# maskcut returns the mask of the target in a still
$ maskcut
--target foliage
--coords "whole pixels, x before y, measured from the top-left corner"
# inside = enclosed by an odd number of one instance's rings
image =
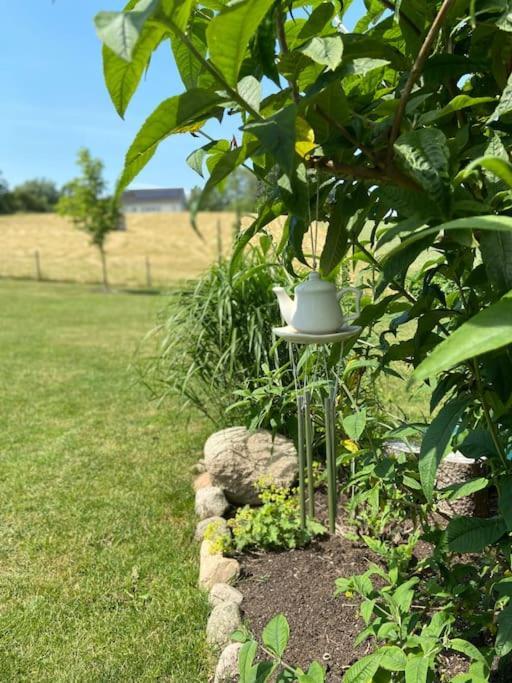
[[[12,192],[12,197],[13,207],[15,211],[24,212],[47,212],[54,211],[59,200],[60,194],[54,182],[43,178],[39,179],[28,180],[14,188]]]
[[[105,251],[104,245],[108,233],[118,228],[121,220],[121,214],[118,198],[105,196],[106,183],[103,177],[103,162],[99,159],[94,159],[87,149],[83,148],[78,152],[77,163],[83,174],[63,186],[62,195],[57,205],[57,210],[60,215],[70,217],[76,227],[89,235],[92,244],[98,248],[102,259],[104,287],[108,287]]]
[[[202,211],[232,211],[238,214],[246,214],[257,210],[259,187],[258,181],[250,171],[242,167],[232,174],[221,184],[214,189],[202,205]],[[191,189],[188,201],[189,208],[193,210],[199,202],[203,189],[197,186]]]
[[[14,206],[11,193],[8,185],[2,174],[0,172],[0,214],[8,214],[14,212]]]
[[[277,254],[292,274],[298,262],[310,266],[307,232],[314,216],[326,222],[328,231],[319,264],[324,275],[335,272],[343,259],[357,269],[361,282],[373,295],[361,312],[359,323],[379,336],[367,345],[365,337],[353,347],[369,367],[391,374],[404,367],[431,388],[431,418],[421,445],[418,478],[427,504],[435,504],[437,468],[452,448],[474,459],[487,458],[486,488],[498,490],[498,509],[492,517],[452,519],[447,528],[426,529],[437,550],[445,548],[447,572],[454,564],[454,553],[487,553],[496,548],[508,549],[512,522],[512,495],[509,454],[512,450],[512,377],[510,298],[512,287],[512,184],[510,153],[512,110],[512,26],[507,2],[476,3],[465,0],[403,0],[398,3],[371,1],[352,33],[338,29],[349,4],[335,1],[299,3],[243,0],[234,4],[158,0],[130,3],[125,12],[99,14],[97,29],[108,50],[127,63],[141,50],[146,32],[169,41],[186,90],[166,100],[147,120],[128,152],[119,192],[145,166],[164,137],[191,131],[198,135],[206,121],[237,113],[242,131],[235,145],[223,139],[201,147],[210,174],[198,207],[238,166],[248,165],[269,190],[256,220],[238,239],[233,260],[234,269],[246,244],[277,216],[286,216],[285,232]],[[388,650],[356,665],[352,680],[365,680],[383,668],[382,680],[404,675]],[[500,658],[512,647],[511,611],[496,600],[498,634],[491,646]],[[428,681],[422,654],[410,680]],[[487,680],[483,663],[475,659],[473,680]],[[106,68],[106,81],[112,93],[117,74]],[[358,432],[358,415],[346,429]],[[405,655],[426,653],[421,644]],[[151,49],[145,51],[145,65],[149,64]]]
[[[304,546],[316,536],[325,533],[325,529],[320,523],[308,518],[304,530],[301,525],[299,500],[296,490],[279,487],[273,484],[269,484],[262,480],[258,487],[261,503],[258,507],[245,506],[237,510],[235,517],[227,522],[232,531],[233,539],[226,538],[225,549],[233,548],[238,551],[253,547],[265,549],[290,549]]]
[[[283,614],[278,614],[267,623],[262,632],[262,643],[256,641],[245,628],[240,629],[232,634],[232,640],[243,643],[238,658],[239,666],[240,683],[276,681],[274,683],[290,683],[294,681],[298,683],[325,683],[325,669],[317,662],[313,662],[305,673],[301,668],[292,667],[283,660],[289,639],[290,632],[288,622]],[[261,659],[258,650],[265,655],[265,659]]]
[[[227,415],[226,410],[233,402],[234,393],[241,385],[250,391],[256,387],[262,366],[275,363],[274,343],[271,327],[278,315],[278,306],[271,288],[275,282],[287,282],[282,269],[267,263],[266,241],[262,239],[262,246],[254,247],[240,260],[235,271],[230,273],[230,264],[222,260],[213,266],[195,283],[186,284],[171,292],[171,300],[167,308],[161,315],[161,322],[150,335],[140,364],[141,376],[155,398],[161,400],[169,396],[182,396],[185,400],[184,406],[191,404],[218,425],[225,424],[227,420],[251,423],[250,408],[238,403]],[[279,404],[275,404],[260,424],[265,427],[281,427],[286,417]],[[288,362],[281,350],[281,362]],[[291,408],[287,416],[291,420]]]

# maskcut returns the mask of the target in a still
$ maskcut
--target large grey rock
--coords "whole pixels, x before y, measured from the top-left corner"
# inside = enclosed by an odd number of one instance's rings
[[[240,504],[257,504],[259,500],[256,485],[262,478],[279,486],[290,487],[296,479],[298,468],[296,451],[292,441],[281,435],[272,435],[270,431],[262,430],[251,432],[244,427],[233,427],[215,433],[209,437],[204,446],[205,465],[214,483],[223,489],[229,501]]]
[[[237,683],[239,680],[239,675],[238,658],[241,647],[241,643],[231,643],[225,647],[220,656],[215,672],[214,683]]]
[[[214,607],[221,603],[230,602],[240,605],[243,600],[243,596],[241,592],[232,586],[224,583],[217,583],[211,589],[209,595],[209,602]]]
[[[213,517],[208,517],[199,521],[196,527],[195,536],[195,540],[202,541],[204,538],[205,533],[208,529],[208,535],[212,537],[211,541],[220,536],[230,534],[230,531],[224,518],[219,516],[215,516]]]
[[[201,488],[196,492],[195,503],[195,509],[196,513],[200,519],[216,516],[223,516],[229,507],[228,501],[227,501],[222,489],[217,486],[208,486]]]
[[[222,603],[213,608],[207,623],[206,634],[208,643],[222,648],[229,644],[231,635],[241,624],[241,616],[239,606],[234,603]]]
[[[210,590],[216,583],[225,583],[229,584],[238,578],[240,571],[240,566],[238,561],[232,558],[224,557],[221,553],[211,553],[211,544],[204,540],[201,546],[199,576],[199,586],[206,590]]]

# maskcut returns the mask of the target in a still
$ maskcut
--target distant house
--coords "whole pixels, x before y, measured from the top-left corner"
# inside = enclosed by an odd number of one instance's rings
[[[160,189],[151,189],[131,190],[125,191],[122,195],[121,200],[122,208],[125,213],[138,212],[177,212],[186,210],[186,200],[185,193],[183,188],[164,188]]]

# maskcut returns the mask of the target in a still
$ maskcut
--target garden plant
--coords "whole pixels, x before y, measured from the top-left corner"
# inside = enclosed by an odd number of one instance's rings
[[[360,506],[384,506],[396,480],[408,493],[392,501],[414,521],[411,538],[426,541],[431,551],[422,560],[412,553],[410,542],[391,538],[367,520],[361,534],[370,535],[385,564],[374,587],[371,574],[343,579],[338,589],[360,594],[362,615],[367,626],[361,638],[373,637],[373,651],[345,672],[345,682],[487,681],[507,670],[512,644],[511,562],[512,498],[510,456],[512,445],[512,169],[509,156],[512,119],[512,16],[508,1],[476,2],[469,0],[367,0],[364,12],[351,33],[343,29],[344,13],[350,3],[267,0],[231,2],[178,0],[131,1],[123,12],[101,12],[95,22],[102,42],[106,83],[117,110],[123,115],[156,47],[169,40],[184,90],[168,98],[147,118],[128,151],[118,190],[126,187],[149,161],[162,140],[173,134],[192,133],[199,138],[207,121],[237,116],[241,129],[235,140],[210,138],[188,160],[193,168],[210,172],[196,209],[239,166],[249,167],[267,190],[255,221],[238,238],[230,265],[234,274],[249,242],[278,217],[285,216],[284,234],[276,249],[281,263],[292,275],[311,267],[310,236],[312,219],[319,218],[327,227],[319,264],[322,276],[334,278],[345,268],[354,269],[369,296],[358,320],[365,330],[351,350],[363,376],[371,373],[406,374],[410,383],[426,383],[432,415],[427,428],[420,430],[421,444],[417,466],[383,459],[371,436],[377,417],[355,430],[368,409],[357,397],[343,423],[351,445],[338,444],[338,459],[354,475]],[[485,461],[485,475],[442,492],[436,488],[437,471],[445,455],[455,448],[474,461]],[[488,504],[477,516],[442,517],[437,504],[442,497],[461,497],[486,491]],[[319,664],[306,673],[281,664],[287,629],[279,619],[281,637],[266,646],[281,667],[280,680],[321,681],[325,676]],[[274,664],[253,664],[257,646],[250,639],[241,659],[241,681],[269,680]],[[465,671],[452,675],[448,659],[451,649],[468,659]],[[378,480],[385,483],[379,501],[367,494]]]

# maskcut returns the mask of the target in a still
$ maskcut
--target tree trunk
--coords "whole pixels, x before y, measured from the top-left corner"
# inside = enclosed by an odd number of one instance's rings
[[[107,272],[106,254],[103,248],[100,248],[101,261],[102,265],[102,276],[103,286],[106,291],[110,290],[109,289],[109,286]]]

